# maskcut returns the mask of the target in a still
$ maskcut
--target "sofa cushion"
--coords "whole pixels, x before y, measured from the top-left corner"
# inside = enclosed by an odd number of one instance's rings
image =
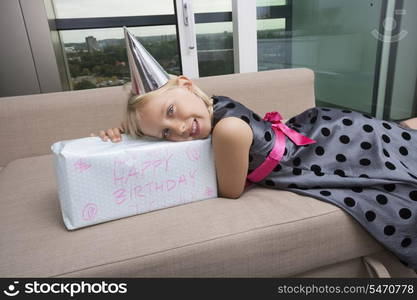
[[[349,215],[339,208],[329,203],[290,192],[252,186],[238,199],[216,198],[168,208],[70,231],[65,228],[60,212],[52,154],[15,160],[9,163],[0,173],[1,206],[0,217],[2,224],[0,228],[0,276],[21,277],[97,276],[134,277],[181,277],[186,276],[235,277],[290,276],[322,266],[347,260],[381,250],[382,246],[375,240]]]

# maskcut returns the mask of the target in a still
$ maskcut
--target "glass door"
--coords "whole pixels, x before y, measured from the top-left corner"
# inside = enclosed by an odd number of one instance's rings
[[[358,111],[375,114],[377,105],[377,94],[382,46],[378,39],[372,35],[372,30],[378,30],[381,18],[385,12],[384,1],[352,0],[348,1],[340,0],[313,0],[309,1],[292,1],[292,67],[309,67],[315,71],[316,79],[316,105],[323,106],[348,107]]]
[[[234,73],[232,6],[232,0],[214,0],[210,1],[198,0],[176,0],[176,6],[181,55],[183,70],[184,74],[193,78]]]

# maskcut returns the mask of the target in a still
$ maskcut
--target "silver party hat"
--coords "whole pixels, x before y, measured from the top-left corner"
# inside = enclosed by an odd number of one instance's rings
[[[132,89],[132,93],[139,95],[158,89],[167,83],[169,79],[169,75],[152,56],[141,44],[127,28],[123,26],[125,37],[128,61],[131,75]]]

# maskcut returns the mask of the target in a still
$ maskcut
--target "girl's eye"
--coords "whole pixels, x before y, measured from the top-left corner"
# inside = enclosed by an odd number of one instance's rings
[[[167,114],[169,115],[173,113],[174,109],[173,105],[170,105],[167,110]],[[169,136],[168,131],[169,133],[169,129],[167,128],[163,130],[163,134],[162,134],[164,138],[167,138]]]
[[[174,110],[173,105],[170,105],[168,109],[168,115],[173,113]]]

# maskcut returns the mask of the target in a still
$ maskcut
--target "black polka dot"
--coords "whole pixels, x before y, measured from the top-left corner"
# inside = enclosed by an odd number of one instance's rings
[[[293,184],[288,185],[288,188],[299,188],[296,184],[292,183]]]
[[[401,246],[404,247],[408,247],[411,243],[411,239],[409,238],[404,238],[401,243]]]
[[[321,167],[317,165],[313,164],[315,165],[312,165],[310,169],[315,172],[321,172]]]
[[[406,208],[403,208],[399,210],[399,214],[401,218],[405,219],[409,219],[410,218],[412,213],[411,212],[410,210]]]
[[[389,236],[394,234],[395,232],[395,227],[391,225],[388,225],[384,227],[384,231],[385,235],[388,235]]]
[[[366,174],[362,174],[358,177],[368,178],[370,177]]]
[[[382,138],[385,143],[390,143],[390,139],[389,136],[388,136],[384,134],[383,133]]]
[[[371,148],[373,146],[368,142],[362,142],[361,144],[361,148],[365,150],[367,150]]]
[[[320,194],[324,196],[330,196],[331,194],[331,192],[329,191],[320,191]]]
[[[373,131],[373,127],[367,124],[363,126],[363,130],[366,132],[368,132],[368,133]]]
[[[399,152],[403,155],[405,156],[408,155],[408,151],[406,147],[402,146],[399,148]]]
[[[389,152],[385,149],[383,149],[383,152],[386,157],[390,157],[390,156]]]
[[[293,168],[293,174],[296,175],[301,175],[302,173],[302,169],[298,168]]]
[[[390,162],[385,162],[385,166],[389,169],[391,170],[395,170],[396,169],[395,165]]]
[[[266,131],[264,135],[265,140],[267,141],[271,141],[272,137],[270,132],[268,131]]]
[[[228,103],[226,106],[226,108],[232,109],[236,107],[237,106],[233,103]]]
[[[410,192],[409,195],[410,199],[414,201],[417,201],[417,190],[414,190]]]
[[[298,157],[293,160],[293,165],[295,166],[299,166],[301,162],[301,159]]]
[[[341,135],[339,139],[341,143],[346,144],[350,142],[350,138],[348,136],[344,135]]]
[[[352,190],[353,191],[357,193],[361,193],[363,191],[363,187],[353,187],[351,188]]]
[[[369,119],[372,119],[373,117],[367,114],[362,114],[363,116]]]
[[[316,122],[317,118],[315,115],[312,119],[311,117],[310,123],[312,124]]]
[[[338,169],[333,172],[335,173],[333,174],[338,175],[342,177],[346,177],[345,172],[342,170]]]
[[[376,197],[376,200],[379,204],[384,205],[388,202],[388,200],[386,196],[382,194],[378,194]]]
[[[322,119],[325,120],[331,120],[333,119],[329,116],[322,116]]]
[[[339,162],[344,162],[346,161],[346,157],[342,154],[337,154],[336,156],[336,160]]]
[[[403,132],[402,135],[403,139],[408,141],[409,139],[410,141],[411,137],[409,133],[405,132]]]
[[[367,211],[365,214],[366,219],[371,222],[376,218],[376,214],[372,211]]]
[[[287,153],[287,148],[285,148],[284,155],[284,157]]]
[[[370,165],[371,163],[371,161],[370,160],[365,158],[366,159],[361,159],[360,162],[361,165],[366,166]]]
[[[331,132],[330,131],[328,128],[325,127],[321,129],[321,133],[325,136],[329,136]]]
[[[343,113],[352,113],[352,111],[350,110],[342,110]]]
[[[291,125],[298,128],[300,128],[302,127],[302,125],[295,123]]]
[[[318,146],[317,148],[316,146],[315,152],[317,155],[322,156],[325,152],[324,148],[320,146]]]
[[[349,126],[351,126],[353,124],[352,120],[345,118],[346,119],[342,119],[344,120],[342,121],[344,125]]]
[[[398,259],[403,265],[408,267],[409,264],[406,262],[400,259]]]
[[[321,108],[321,110],[326,111],[332,111],[330,109],[326,108]]]
[[[326,174],[320,171],[316,171],[314,172],[316,176],[323,176]]]
[[[281,170],[282,168],[281,164],[279,164],[272,170],[275,172],[277,172]]]
[[[354,199],[350,197],[346,197],[344,200],[344,202],[347,206],[351,207],[355,206],[356,203]]]
[[[242,115],[240,118],[246,122],[246,123],[250,124],[250,119],[246,116]]]
[[[249,162],[252,162],[253,160],[253,159],[252,155],[249,155]]]
[[[386,129],[390,130],[392,127],[387,123],[383,122],[382,124]]]
[[[266,180],[265,183],[266,185],[271,186],[275,186],[275,183],[271,180]]]
[[[383,185],[384,189],[389,192],[390,192],[394,191],[396,187],[395,184],[387,184]]]
[[[252,113],[252,117],[257,121],[261,121],[261,118],[259,117],[260,116],[255,113]]]

